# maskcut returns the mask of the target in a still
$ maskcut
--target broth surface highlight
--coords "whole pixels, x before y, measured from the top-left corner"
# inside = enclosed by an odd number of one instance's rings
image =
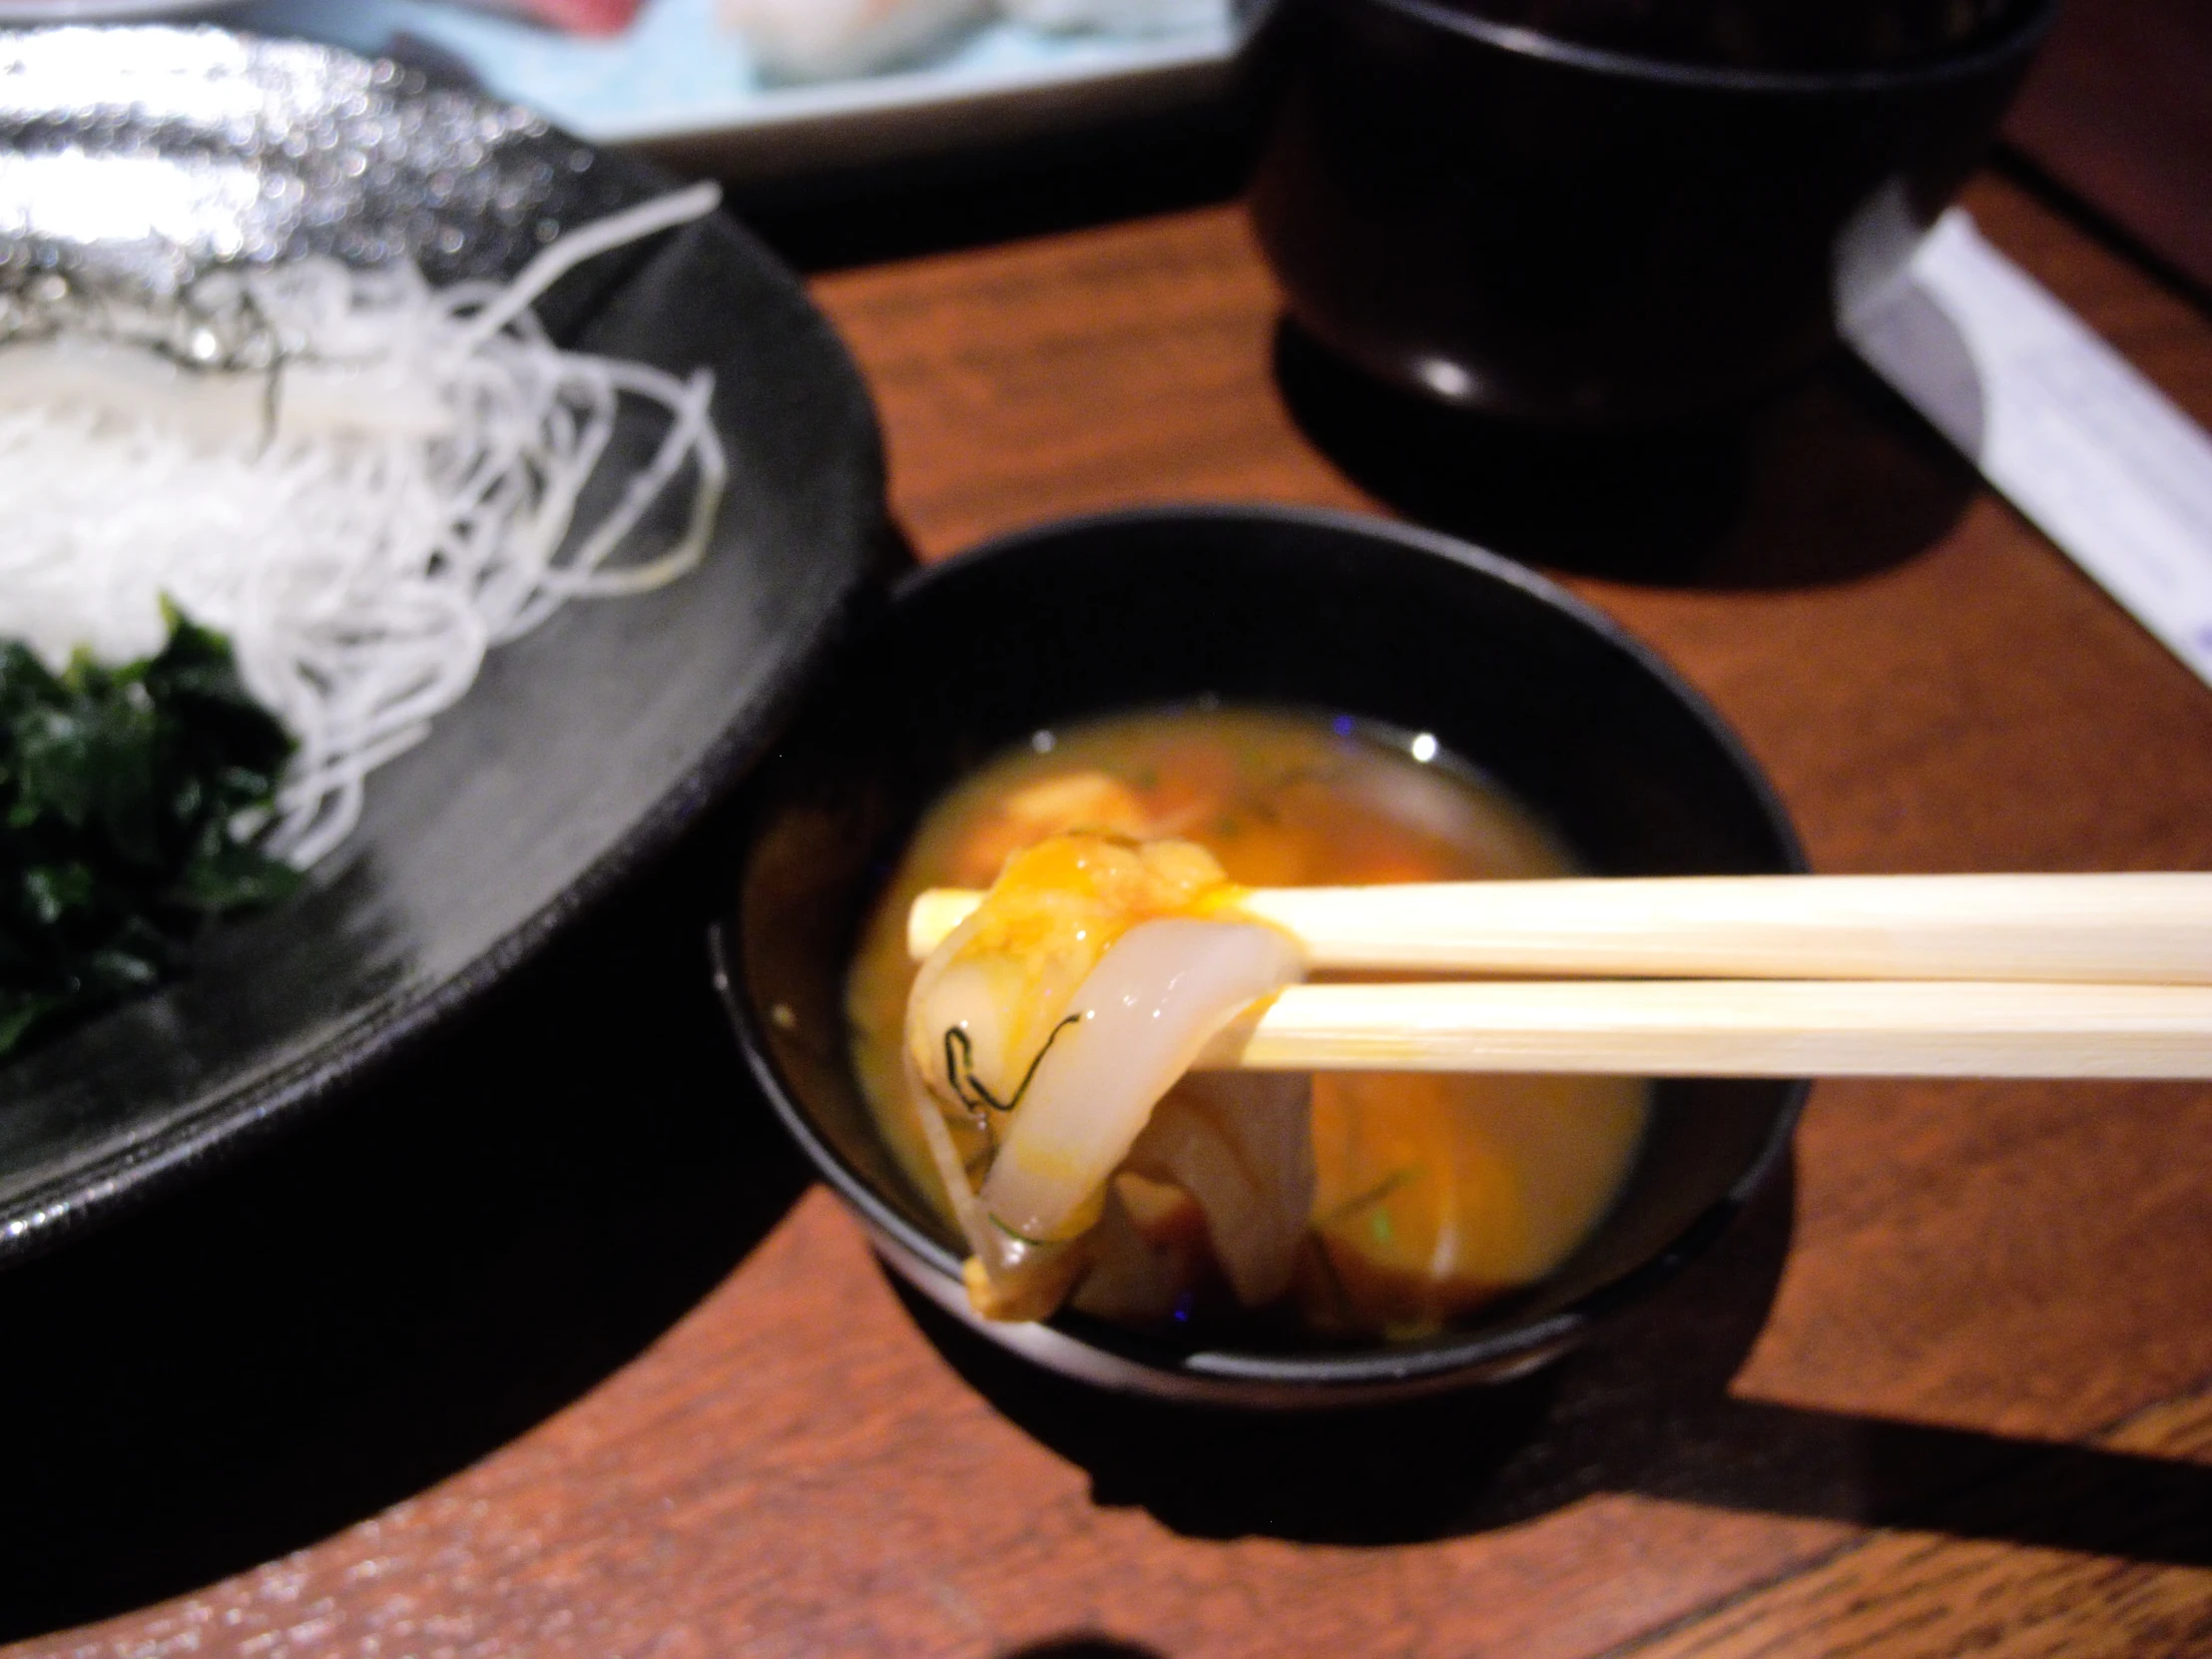
[[[915,895],[932,886],[988,887],[1010,854],[1054,834],[1081,829],[1149,839],[1173,835],[1202,843],[1241,885],[1272,886],[1533,877],[1574,873],[1572,859],[1525,810],[1436,751],[1433,739],[1398,740],[1348,720],[1253,709],[1190,709],[1119,716],[1071,726],[995,758],[951,790],[926,813],[865,929],[846,989],[852,1059],[876,1125],[914,1186],[948,1222],[951,1211],[920,1131],[901,1061],[906,1000],[917,969],[905,950],[905,917]],[[1432,1333],[1491,1299],[1551,1274],[1601,1220],[1632,1166],[1649,1111],[1649,1084],[1630,1078],[1326,1074],[1313,1080],[1313,1132],[1318,1185],[1293,1300],[1306,1330],[1331,1336],[1410,1338]]]

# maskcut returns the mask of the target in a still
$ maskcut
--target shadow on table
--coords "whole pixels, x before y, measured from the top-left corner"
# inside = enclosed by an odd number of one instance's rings
[[[1722,590],[1786,589],[1840,583],[1908,562],[1948,533],[1980,486],[1975,469],[1857,359],[1839,350],[1822,368],[1742,416],[1630,433],[1572,433],[1526,428],[1443,406],[1374,380],[1286,321],[1278,330],[1275,359],[1278,386],[1304,434],[1363,489],[1410,519],[1540,567],[1652,585]]]
[[[731,207],[787,261],[809,274],[993,245],[1224,202],[1238,194],[1248,173],[1254,140],[1248,107],[1230,100],[1193,110],[1120,119],[889,164],[873,164],[787,178],[724,179]],[[662,155],[681,172],[715,172],[712,151],[690,156],[679,149]]]
[[[1212,1538],[1262,1535],[1333,1544],[1393,1544],[1464,1534],[1524,1521],[1599,1492],[1625,1492],[1764,1513],[1926,1529],[2160,1562],[2212,1565],[2212,1469],[2179,1462],[1744,1401],[1726,1391],[1766,1319],[1791,1237],[1792,1183],[1778,1182],[1713,1253],[1579,1356],[1528,1381],[1387,1409],[1261,1418],[1112,1398],[1065,1383],[1017,1363],[930,1307],[908,1299],[917,1319],[953,1366],[1023,1429],[1088,1470],[1099,1504],[1141,1506],[1179,1533]]]
[[[464,1037],[401,1065],[364,1096],[263,1147],[190,1189],[0,1278],[0,1431],[7,1439],[5,1504],[0,1504],[0,1640],[93,1620],[201,1585],[303,1546],[465,1466],[571,1400],[643,1350],[726,1275],[798,1198],[806,1174],[765,1110],[742,1109],[752,1092],[708,982],[697,884],[679,869],[574,933],[497,996]]]

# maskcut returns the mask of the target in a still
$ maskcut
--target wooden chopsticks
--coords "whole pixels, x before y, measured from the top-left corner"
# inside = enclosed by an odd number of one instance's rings
[[[1296,985],[1228,1028],[1197,1062],[1207,1069],[1561,1072],[1656,1076],[1914,1076],[2181,1078],[2212,1076],[2212,987],[1924,981],[1592,981]]]
[[[2125,873],[2048,875],[1773,876],[1531,880],[1250,890],[1237,909],[1300,938],[1313,968],[1637,978],[1947,979],[2212,984],[2212,873]],[[916,899],[909,917],[909,948],[922,956],[980,901],[976,893],[934,888]]]
[[[1423,1070],[1765,1076],[2212,1077],[2212,874],[2191,873],[1591,879],[1253,890],[1236,908],[1299,937],[1315,969],[1515,975],[1482,982],[1300,985],[1242,1016],[1205,1052],[1201,1066],[1288,1070]],[[924,893],[909,916],[909,944],[922,955],[976,902],[976,894]]]

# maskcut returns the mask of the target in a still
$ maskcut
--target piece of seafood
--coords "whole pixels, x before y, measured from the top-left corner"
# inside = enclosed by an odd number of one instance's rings
[[[970,1298],[987,1317],[1020,1320],[1048,1315],[1096,1267],[1095,1301],[1123,1316],[1170,1314],[1210,1261],[1247,1307],[1271,1302],[1288,1287],[1315,1188],[1306,1080],[1182,1079],[1203,1044],[1243,1009],[1302,976],[1300,951],[1286,934],[1234,917],[1235,889],[1206,850],[1181,840],[1142,845],[1102,834],[1058,835],[1013,856],[983,903],[923,964],[908,1002],[905,1061],[924,1136],[973,1255],[966,1270]]]
[[[814,80],[868,73],[914,55],[959,28],[985,18],[991,11],[990,0],[721,0],[722,23],[744,36],[762,70],[773,77],[792,80]]]

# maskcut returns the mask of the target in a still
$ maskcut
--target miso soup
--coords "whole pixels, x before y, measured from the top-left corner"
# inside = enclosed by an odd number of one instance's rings
[[[1056,834],[1086,830],[1146,842],[1170,837],[1200,843],[1236,884],[1270,886],[1541,877],[1578,873],[1570,854],[1532,815],[1427,739],[1343,720],[1265,709],[1199,708],[1115,716],[1042,733],[958,783],[926,813],[867,924],[846,986],[851,1056],[877,1126],[909,1178],[950,1223],[953,1209],[924,1139],[902,1058],[906,1007],[917,969],[906,953],[905,922],[913,897],[931,886],[988,887],[1010,855]],[[1311,1085],[1311,1203],[1294,1279],[1272,1316],[1324,1337],[1401,1339],[1433,1334],[1498,1296],[1552,1274],[1604,1217],[1633,1165],[1649,1113],[1649,1084],[1631,1078],[1318,1074]],[[1171,1305],[1119,1304],[1108,1274],[1075,1290],[1075,1305],[1134,1321],[1188,1324],[1241,1315],[1200,1267]],[[1121,1196],[1134,1209],[1171,1202],[1134,1181]]]

